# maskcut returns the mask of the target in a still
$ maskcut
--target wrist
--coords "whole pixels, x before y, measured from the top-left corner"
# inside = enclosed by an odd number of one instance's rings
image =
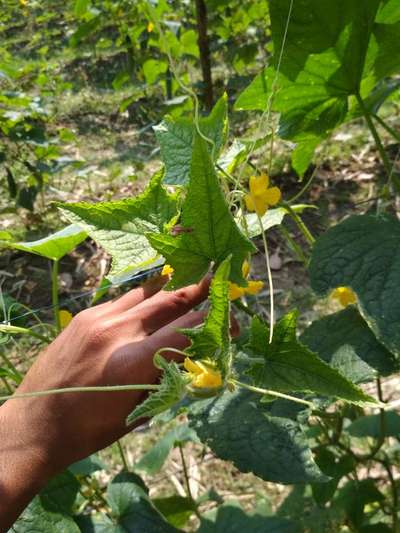
[[[0,531],[7,530],[33,498],[46,484],[51,477],[56,474],[57,470],[49,459],[46,446],[43,446],[37,426],[32,421],[29,425],[29,406],[25,405],[23,410],[19,399],[4,403],[0,408],[0,499],[2,503],[0,513]]]

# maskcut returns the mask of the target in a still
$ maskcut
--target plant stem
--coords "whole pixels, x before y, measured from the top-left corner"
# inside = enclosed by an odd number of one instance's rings
[[[204,0],[195,0],[198,43],[204,87],[204,100],[207,111],[211,111],[213,104],[213,89],[211,69],[210,52],[209,41],[207,33],[207,7]]]
[[[304,194],[308,189],[312,183],[316,174],[318,167],[316,166],[313,170],[310,177],[306,182],[300,191],[293,196],[293,197],[288,200],[287,204],[291,204],[294,202]]]
[[[1,378],[1,380],[9,393],[11,394],[13,393],[13,389],[12,388],[9,384],[7,380],[3,375]]]
[[[181,459],[185,481],[186,488],[187,492],[187,494],[190,499],[194,504],[195,508],[195,513],[198,518],[201,519],[201,516],[197,508],[197,505],[195,500],[194,499],[191,491],[189,474],[188,471],[184,454],[183,446],[180,442],[178,446]]]
[[[230,380],[233,384],[251,391],[265,395],[274,396],[278,398],[281,398],[305,405],[314,409],[315,405],[312,402],[299,398],[272,390],[260,388],[232,379]]]
[[[116,442],[119,452],[124,468],[127,471],[129,471],[129,468],[124,451],[121,443],[120,440],[117,440]]]
[[[265,232],[263,226],[262,220],[259,214],[257,212],[257,217],[261,232],[263,242],[267,273],[269,287],[270,297],[270,319],[269,323],[270,327],[269,334],[269,344],[273,343],[272,342],[274,326],[274,295],[272,275],[270,264],[268,247]]]
[[[285,208],[290,216],[299,228],[302,233],[307,241],[311,246],[315,243],[315,239],[306,225],[299,215],[294,211],[290,205],[285,202],[282,202],[283,207]]]
[[[138,385],[129,385],[107,386],[72,387],[71,388],[51,389],[29,393],[24,393],[7,396],[0,396],[0,401],[3,401],[11,399],[17,399],[38,397],[50,395],[77,392],[107,392],[122,391],[145,390],[158,390],[160,386],[158,385],[136,384]]]
[[[44,342],[49,343],[52,341],[47,337],[37,333],[31,329],[27,328],[21,327],[5,324],[0,324],[0,332],[2,332],[12,334],[20,334],[29,335],[40,340]],[[4,353],[3,356],[4,358]]]
[[[390,176],[391,172],[391,165],[388,157],[382,143],[379,135],[372,120],[370,112],[365,105],[364,101],[358,92],[355,96],[366,121],[369,129],[374,139],[377,148],[381,157],[381,159],[388,177]]]
[[[291,236],[288,230],[282,225],[280,225],[279,228],[280,232],[282,233],[288,244],[299,260],[304,263],[307,267],[308,261],[302,249],[301,248],[295,241]]]
[[[247,314],[248,316],[252,317],[256,316],[256,312],[255,312],[248,307],[248,306],[243,304],[239,299],[231,301],[233,302],[231,303],[240,310]]]
[[[386,428],[385,411],[382,407],[379,413],[379,435],[377,441],[375,445],[371,450],[364,458],[365,461],[373,459],[378,452],[381,448],[385,441]],[[378,398],[381,404],[383,404],[383,396],[381,382],[380,377],[376,378],[377,392]]]
[[[56,327],[58,334],[61,330],[61,326],[60,322],[59,309],[58,285],[59,261],[55,259],[52,263],[51,274],[52,301],[52,305],[54,312],[54,314]]]
[[[3,350],[0,350],[0,355],[6,365],[7,366],[12,369],[17,379],[16,381],[18,384],[22,381],[23,377],[21,373],[20,373],[12,362],[6,355]],[[1,330],[1,325],[0,327],[0,332]]]
[[[375,114],[372,114],[372,117],[397,141],[400,142],[400,134],[385,122],[382,118]]]
[[[392,498],[393,502],[391,515],[392,513],[393,532],[398,533],[399,529],[398,518],[398,505],[399,497],[397,485],[397,482],[393,475],[390,462],[387,458],[383,460],[378,460],[382,465],[385,469],[388,475],[392,493]]]

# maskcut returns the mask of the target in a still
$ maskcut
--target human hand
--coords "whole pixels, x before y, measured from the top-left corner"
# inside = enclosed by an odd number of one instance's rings
[[[158,291],[166,280],[161,278],[142,288],[135,289],[118,299],[86,310],[76,315],[70,324],[39,356],[15,393],[26,393],[58,388],[156,383],[160,373],[153,364],[153,353],[166,346],[182,350],[188,343],[188,338],[177,332],[177,328],[192,327],[202,322],[205,313],[190,310],[208,296],[208,281],[173,292]],[[8,401],[0,409],[0,495],[5,511],[0,511],[0,531],[3,524],[10,525],[33,496],[44,486],[48,479],[72,463],[114,442],[129,430],[125,424],[125,418],[144,397],[144,391],[118,392],[77,392]],[[173,357],[173,353],[163,352],[164,357]]]

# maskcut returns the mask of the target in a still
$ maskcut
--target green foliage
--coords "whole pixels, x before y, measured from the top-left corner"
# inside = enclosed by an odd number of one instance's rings
[[[381,415],[366,415],[358,418],[346,427],[346,432],[352,436],[361,438],[366,437],[371,437],[376,439],[380,438],[382,431],[382,419]],[[389,436],[394,437],[398,437],[400,434],[400,415],[393,411],[389,411],[384,413],[383,433],[385,437]]]
[[[231,280],[240,284],[244,283],[241,271],[243,261],[249,253],[254,252],[254,245],[241,233],[232,216],[221,189],[205,141],[196,135],[194,142],[188,191],[182,206],[181,219],[181,225],[185,229],[184,233],[176,236],[166,233],[158,233],[147,234],[150,243],[166,260],[175,270],[174,274],[169,286],[175,289],[189,284],[198,282],[207,272],[212,261],[217,267],[228,255],[232,254],[231,265]]]
[[[247,347],[255,357],[253,361],[250,356],[250,368],[247,372],[253,379],[256,386],[283,392],[300,391],[334,397],[356,403],[371,402],[376,401],[345,378],[338,372],[323,361],[296,339],[296,331],[297,313],[292,312],[282,318],[275,327],[272,343],[268,344],[269,331],[267,326],[257,317],[252,320],[250,341]]]
[[[70,465],[68,469],[71,472],[76,476],[87,476],[93,474],[93,473],[106,468],[106,466],[97,455],[93,455]]]
[[[128,426],[137,420],[144,417],[151,417],[166,410],[178,402],[183,398],[186,390],[187,380],[181,372],[175,362],[168,362],[157,353],[154,357],[154,362],[155,366],[163,371],[162,379],[160,385],[160,389],[150,395],[129,414],[126,421]]]
[[[40,495],[35,497],[26,509],[13,527],[13,530],[22,533],[36,531],[47,533],[54,532],[62,532],[67,531],[73,533],[78,533],[79,529],[76,525],[72,517],[72,507],[76,498],[80,485],[72,473],[65,471],[52,479]]]
[[[313,322],[301,335],[300,341],[348,379],[355,383],[367,382],[379,376],[384,376],[392,374],[398,369],[398,365],[394,357],[376,338],[354,305],[340,311],[324,317]]]
[[[196,135],[196,129],[191,119],[185,118],[174,119],[170,117],[165,117],[163,122],[154,128],[158,140],[160,144],[162,157],[165,164],[166,170],[164,182],[168,184],[179,185],[186,185],[189,181],[193,147],[194,142]],[[202,134],[213,142],[210,151],[216,160],[223,147],[226,142],[228,133],[227,104],[227,96],[225,93],[215,105],[209,117],[199,119],[199,128]]]
[[[342,0],[338,2],[314,0],[305,0],[294,3],[290,11],[291,0],[270,0],[271,31],[274,47],[274,62],[261,72],[236,101],[236,109],[264,109],[269,105],[280,114],[279,135],[298,143],[293,155],[292,163],[296,171],[302,176],[312,158],[314,149],[332,130],[346,120],[349,109],[356,105],[350,97],[357,96],[366,99],[381,79],[398,71],[400,67],[399,41],[395,37],[399,30],[398,24],[382,9],[377,17],[380,1],[359,2],[355,0]],[[392,6],[385,6],[388,13],[392,11]]]
[[[228,502],[216,509],[205,514],[201,522],[199,533],[223,533],[228,531],[231,533],[241,533],[244,529],[249,533],[257,533],[261,531],[267,531],[273,533],[298,533],[302,530],[293,522],[284,518],[272,517],[266,517],[258,513],[250,514],[244,512],[239,504],[234,501]]]
[[[86,231],[74,224],[72,224],[57,232],[39,240],[30,242],[20,242],[4,241],[0,244],[6,247],[36,254],[52,260],[57,261],[69,253],[79,244],[86,239],[87,235]]]
[[[186,496],[168,495],[152,499],[142,480],[134,473],[122,472],[106,486],[105,464],[95,455],[78,462],[49,483],[13,527],[13,531],[164,532],[188,529],[199,518],[199,531],[261,531],[317,533],[349,529],[362,533],[396,531],[398,501],[393,469],[399,458],[399,415],[392,410],[371,412],[372,399],[356,385],[376,379],[380,398],[381,378],[399,371],[399,220],[384,213],[396,211],[398,188],[396,165],[374,126],[375,122],[398,142],[400,136],[377,115],[390,97],[395,111],[400,65],[400,10],[398,0],[206,0],[207,18],[196,10],[202,2],[79,0],[67,4],[11,0],[0,13],[0,185],[3,191],[0,215],[21,212],[26,228],[44,227],[53,211],[46,200],[65,197],[60,172],[66,167],[74,195],[87,195],[74,180],[81,163],[68,155],[91,138],[93,124],[103,134],[103,120],[77,120],[63,109],[78,97],[77,115],[85,116],[85,90],[113,104],[111,123],[121,130],[134,125],[135,142],[128,156],[135,170],[146,172],[158,150],[141,138],[153,125],[165,170],[155,174],[142,195],[115,201],[55,203],[73,225],[35,242],[14,242],[10,221],[0,233],[1,247],[35,253],[58,262],[89,235],[113,257],[112,268],[97,295],[164,259],[174,268],[169,290],[197,282],[212,268],[209,309],[203,325],[183,332],[192,342],[185,352],[194,360],[210,362],[222,375],[221,387],[193,386],[194,376],[156,353],[154,362],[161,372],[160,386],[129,414],[127,425],[159,414],[158,423],[180,418],[133,467],[150,476],[159,473],[173,447],[189,445],[203,458],[208,446],[217,457],[231,462],[241,472],[251,472],[267,481],[297,484],[274,513],[262,493],[255,494],[260,503],[245,511],[236,501],[225,501],[212,488],[193,498],[188,482]],[[276,158],[275,123],[279,138],[290,141],[292,166],[302,177],[320,144],[337,126],[364,116],[387,172],[387,181],[370,181],[379,216],[357,214],[323,233],[315,242],[301,217],[308,204],[293,205],[292,184],[283,156]],[[275,325],[271,345],[264,317],[280,315],[293,299],[290,291],[265,287],[276,295],[275,310],[267,308],[265,290],[256,298],[235,301],[235,306],[253,317],[251,322],[238,311],[242,337],[230,339],[229,282],[246,285],[241,268],[272,228],[278,228],[304,263],[310,262],[311,285],[320,296],[339,286],[351,287],[357,295],[357,304],[314,321],[297,340],[295,313],[285,314]],[[245,210],[248,177],[268,168],[286,201],[262,215],[262,229],[256,214]],[[28,333],[47,325],[35,323],[13,299],[20,283],[5,279],[7,295],[0,304],[7,327],[20,326]],[[20,368],[7,359],[7,337],[1,337],[1,385],[11,390],[21,381]],[[232,131],[241,137],[228,139],[228,99],[225,86],[237,110],[258,110],[264,113],[256,125],[252,116],[233,116]],[[111,192],[88,188],[91,195],[111,198],[116,189],[110,175]],[[216,103],[206,117],[202,105],[211,89]],[[307,200],[323,205],[326,200],[319,185]],[[237,93],[262,64],[268,64],[237,99]],[[290,224],[294,220],[313,250],[305,248]],[[57,270],[53,269],[53,307],[58,311]],[[283,244],[272,235],[273,252],[281,255]],[[200,24],[205,24],[211,54],[206,51]],[[306,311],[300,325],[326,307]],[[309,409],[300,404],[304,394],[313,395]],[[207,484],[213,487],[216,474],[209,468]],[[310,181],[293,198],[305,198]],[[290,394],[287,400],[277,399],[273,392]],[[142,145],[150,147],[149,154],[141,154]],[[289,266],[289,275],[300,273]],[[183,463],[183,477],[190,473]],[[207,81],[208,60],[212,71]]]
[[[151,531],[155,533],[171,533],[179,530],[170,525],[166,521],[153,505],[147,493],[137,481],[137,476],[130,473],[124,472],[117,475],[108,486],[106,497],[107,502],[110,506],[112,511],[112,518],[104,516],[78,519],[81,531],[110,532],[132,532]]]
[[[31,533],[34,531],[39,531],[42,533],[64,533],[68,530],[68,533],[79,533],[80,530],[74,521],[72,517],[59,513],[46,510],[43,506],[38,497],[36,497],[27,508],[19,519],[13,526],[13,530],[17,533]]]
[[[156,253],[149,245],[145,236],[147,232],[162,231],[167,223],[177,214],[177,194],[168,194],[162,185],[162,173],[154,174],[146,190],[135,198],[118,201],[92,204],[82,202],[73,204],[58,204],[62,212],[68,219],[82,228],[110,254],[113,258],[112,268],[108,276],[112,279],[143,268],[152,263],[156,258]]]
[[[357,295],[359,309],[363,317],[378,339],[382,343],[398,357],[400,353],[400,335],[398,324],[400,317],[397,295],[399,285],[397,281],[400,273],[400,263],[397,252],[400,233],[400,223],[395,219],[388,216],[376,217],[369,215],[352,216],[329,230],[319,238],[314,248],[309,270],[312,288],[319,294],[326,294],[329,290],[339,286],[350,286]]]
[[[171,496],[169,497],[151,499],[154,505],[163,515],[168,521],[171,524],[177,528],[182,528],[187,522],[196,509],[196,505],[191,498],[179,496]]]
[[[143,471],[148,474],[153,475],[160,471],[170,452],[176,445],[182,445],[186,442],[190,441],[195,442],[199,442],[196,434],[193,429],[189,428],[187,424],[180,424],[169,431],[149,450],[141,457],[140,461],[135,464],[135,470]]]
[[[183,330],[184,334],[190,338],[192,342],[190,347],[186,351],[195,358],[202,359],[209,359],[216,362],[217,366],[221,371],[224,377],[228,373],[230,364],[231,354],[229,327],[230,318],[229,288],[228,280],[230,271],[230,256],[219,265],[211,283],[210,290],[210,309],[205,320],[203,325],[199,328],[187,329]]]
[[[242,472],[253,472],[264,480],[287,483],[323,482],[328,480],[321,472],[314,461],[305,436],[299,423],[292,419],[275,413],[275,405],[261,403],[258,395],[242,391],[226,392],[218,397],[197,402],[190,408],[189,419],[191,426],[195,429],[201,440],[207,444],[219,458],[230,461]]]

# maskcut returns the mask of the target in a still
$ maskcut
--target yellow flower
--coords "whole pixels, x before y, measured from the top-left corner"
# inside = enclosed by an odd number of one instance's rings
[[[184,367],[186,371],[190,374],[192,378],[191,385],[196,388],[218,388],[222,386],[222,380],[221,375],[219,371],[215,370],[201,362],[196,362],[192,361],[189,357],[186,357],[184,363]]]
[[[73,315],[67,310],[62,310],[64,309],[60,310],[58,314],[60,326],[62,330],[63,329],[67,327],[71,321],[73,317]]]
[[[276,205],[281,199],[281,190],[277,187],[269,187],[269,177],[264,173],[259,176],[251,176],[249,182],[250,193],[246,194],[244,198],[246,206],[249,211],[255,211],[260,216],[264,215],[268,208],[268,207]]]
[[[173,274],[174,270],[169,264],[165,264],[162,269],[161,274],[163,276],[170,276]]]
[[[28,4],[28,0],[19,0],[20,5],[24,7]]]
[[[154,24],[150,21],[147,26],[147,32],[150,33],[154,30]]]
[[[259,293],[262,289],[265,284],[261,281],[248,281],[247,286],[243,287],[239,286],[234,283],[229,283],[229,299],[232,301],[238,299],[246,294],[255,295]],[[250,268],[249,262],[245,260],[242,265],[242,274],[245,279],[249,276]]]
[[[350,288],[346,287],[337,287],[337,288],[333,290],[331,294],[331,298],[338,300],[343,307],[345,307],[351,304],[353,304],[357,302],[357,298],[355,293]]]

